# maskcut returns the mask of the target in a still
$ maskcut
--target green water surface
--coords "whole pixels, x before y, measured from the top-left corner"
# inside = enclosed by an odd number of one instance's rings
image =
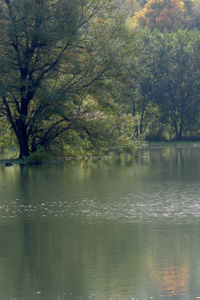
[[[154,299],[198,299],[200,295],[200,148],[200,147],[155,147],[144,150],[139,158],[133,161],[69,162],[62,164],[20,166],[16,165],[9,167],[0,164],[0,299],[50,299],[62,300],[85,299],[139,300]]]

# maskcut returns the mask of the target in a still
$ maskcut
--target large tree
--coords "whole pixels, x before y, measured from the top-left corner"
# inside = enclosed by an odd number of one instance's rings
[[[116,82],[124,72],[122,65],[121,49],[124,48],[126,35],[121,18],[114,13],[112,1],[106,0],[17,0],[0,0],[0,18],[1,22],[0,31],[0,114],[1,120],[8,122],[15,135],[20,148],[20,157],[27,156],[32,152],[36,151],[38,146],[44,146],[48,145],[59,136],[68,130],[80,128],[87,134],[91,134],[85,120],[97,117],[99,111],[104,109],[106,105],[111,105],[112,99],[109,86],[111,82]]]

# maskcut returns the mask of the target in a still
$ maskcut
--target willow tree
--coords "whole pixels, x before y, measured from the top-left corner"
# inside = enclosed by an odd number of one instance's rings
[[[105,86],[111,78],[119,76],[121,65],[121,59],[120,52],[125,43],[121,38],[124,34],[121,19],[114,14],[111,1],[107,0],[9,0],[0,0],[0,18],[1,22],[0,33],[0,118],[8,122],[15,135],[20,148],[20,157],[27,156],[32,152],[36,151],[38,146],[45,146],[71,128],[82,128],[88,135],[90,133],[81,116],[85,106],[84,100],[93,99],[93,103],[101,103],[102,107],[109,98],[109,93]],[[91,113],[85,112],[88,117]]]

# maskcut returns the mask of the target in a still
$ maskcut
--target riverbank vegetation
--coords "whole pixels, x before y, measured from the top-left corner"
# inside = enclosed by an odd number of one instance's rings
[[[11,146],[19,147],[19,158],[33,161],[41,157],[49,156],[78,158],[85,157],[99,157],[123,153],[135,155],[145,140],[165,140],[200,139],[199,127],[200,54],[200,6],[196,0],[150,0],[146,1],[126,0],[122,1],[106,0],[87,0],[83,1],[65,0],[54,1],[46,0],[1,0],[0,5],[0,71],[0,145],[2,149]]]

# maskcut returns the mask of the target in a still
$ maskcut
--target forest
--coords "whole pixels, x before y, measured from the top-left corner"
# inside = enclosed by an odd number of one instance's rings
[[[0,148],[19,147],[19,158],[26,159],[35,155],[79,158],[107,155],[111,153],[121,154],[126,153],[134,155],[145,141],[190,140],[200,140],[200,4],[198,0],[126,0],[122,1],[106,0],[17,0],[0,0]]]

